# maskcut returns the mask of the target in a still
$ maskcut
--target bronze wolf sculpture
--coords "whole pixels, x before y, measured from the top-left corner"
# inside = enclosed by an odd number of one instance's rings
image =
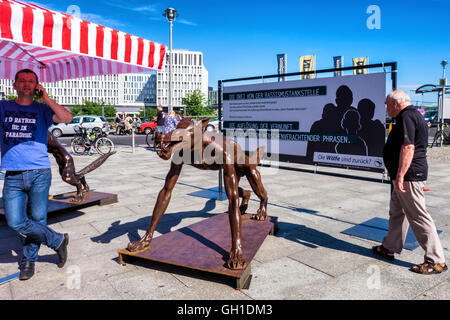
[[[241,214],[245,214],[251,194],[249,190],[242,189],[239,185],[240,178],[245,176],[249,182],[251,187],[260,200],[260,206],[257,212],[252,218],[258,220],[265,220],[267,216],[266,210],[268,199],[267,193],[263,186],[260,173],[256,168],[265,149],[260,147],[251,157],[246,155],[235,141],[227,138],[220,134],[205,130],[210,119],[205,119],[195,122],[186,117],[179,122],[176,129],[168,134],[161,137],[162,150],[157,155],[166,161],[172,157],[170,170],[166,177],[165,184],[159,193],[153,212],[151,223],[146,233],[139,241],[128,243],[128,250],[133,252],[143,250],[149,246],[158,223],[168,207],[174,187],[178,179],[184,163],[189,164],[199,169],[210,170],[218,170],[223,167],[225,189],[229,203],[228,209],[232,238],[232,246],[226,265],[231,269],[244,269],[247,265],[243,256],[241,228]],[[179,158],[175,159],[176,152],[178,152]],[[239,206],[239,198],[243,199]]]
[[[54,136],[49,132],[47,133],[48,143],[47,151],[53,155],[58,165],[60,174],[63,181],[64,181],[71,185],[75,186],[77,190],[76,195],[71,201],[74,202],[79,202],[83,201],[85,196],[89,191],[89,187],[85,179],[85,175],[102,165],[110,156],[116,152],[116,151],[105,154],[95,160],[90,164],[78,172],[76,173],[73,158]]]

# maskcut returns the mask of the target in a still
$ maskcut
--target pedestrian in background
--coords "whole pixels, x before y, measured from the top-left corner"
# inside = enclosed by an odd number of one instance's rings
[[[164,134],[168,134],[169,133],[175,129],[178,123],[178,120],[176,116],[174,110],[170,111],[167,117],[165,117]]]
[[[119,132],[120,128],[123,123],[124,119],[125,119],[124,112],[120,113],[118,113],[117,112],[115,121],[116,123],[116,128],[115,133],[116,135],[120,133]]]
[[[162,105],[158,105],[157,108],[156,126],[155,130],[154,139],[154,147],[158,146],[160,147],[162,135],[164,134],[165,122],[164,116],[163,109]]]
[[[127,114],[127,115],[124,120],[125,128],[125,133],[128,134],[132,134],[133,126],[133,119],[130,114]]]

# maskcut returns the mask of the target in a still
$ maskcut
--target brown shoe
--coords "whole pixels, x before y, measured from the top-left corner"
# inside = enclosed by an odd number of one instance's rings
[[[372,251],[379,256],[387,260],[393,261],[395,259],[394,254],[395,253],[391,252],[382,245],[380,245],[372,247]]]
[[[447,270],[448,268],[446,264],[445,263],[441,264],[440,263],[436,264],[432,264],[427,262],[424,262],[424,263],[414,266],[410,269],[411,271],[416,273],[428,275],[433,274],[438,274],[443,272]]]

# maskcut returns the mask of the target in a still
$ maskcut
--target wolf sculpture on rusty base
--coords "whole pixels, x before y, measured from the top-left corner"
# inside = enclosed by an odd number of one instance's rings
[[[48,141],[47,151],[53,155],[58,165],[60,174],[63,181],[67,182],[69,184],[75,186],[77,190],[76,195],[70,202],[82,202],[89,191],[89,187],[85,179],[85,175],[97,168],[105,162],[107,158],[116,153],[116,151],[105,154],[95,160],[90,164],[78,172],[75,171],[75,167],[73,159],[69,153],[50,132],[47,133]]]
[[[251,194],[249,190],[242,189],[239,185],[240,178],[245,176],[249,182],[251,187],[260,200],[260,206],[256,214],[251,217],[256,220],[264,220],[268,217],[266,211],[268,199],[267,193],[263,186],[260,173],[256,168],[264,151],[264,147],[259,148],[252,156],[246,155],[235,141],[227,138],[220,134],[205,130],[210,119],[203,119],[195,122],[190,118],[184,118],[178,124],[176,129],[168,134],[162,136],[161,141],[162,148],[158,155],[161,159],[168,160],[173,156],[170,169],[166,177],[165,184],[159,193],[153,212],[151,223],[145,235],[138,241],[129,243],[127,249],[132,252],[144,250],[150,245],[155,230],[158,223],[168,207],[174,187],[184,164],[189,164],[199,169],[210,170],[218,170],[223,167],[225,189],[229,203],[228,209],[232,238],[232,246],[227,264],[230,269],[245,269],[247,264],[243,257],[241,226],[241,214],[245,214]],[[243,199],[239,206],[239,198]]]

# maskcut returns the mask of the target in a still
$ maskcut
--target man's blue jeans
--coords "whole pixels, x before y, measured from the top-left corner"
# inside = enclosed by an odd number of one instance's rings
[[[26,236],[23,251],[23,257],[21,263],[28,261],[37,261],[40,244],[43,244],[55,250],[60,246],[64,238],[63,235],[54,231],[47,226],[47,207],[50,184],[51,184],[51,169],[37,169],[21,172],[7,173],[4,179],[3,198],[5,214],[8,225],[14,230]],[[27,210],[30,216],[27,215]]]

